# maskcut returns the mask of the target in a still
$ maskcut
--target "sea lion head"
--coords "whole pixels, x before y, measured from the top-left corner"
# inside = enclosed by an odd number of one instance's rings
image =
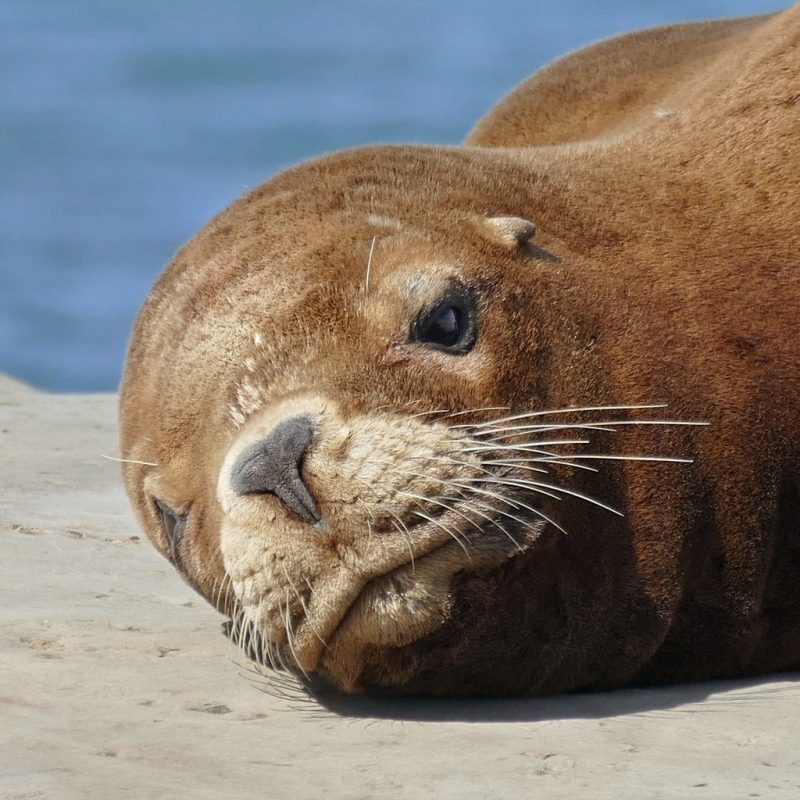
[[[134,329],[121,394],[121,444],[128,493],[149,537],[192,586],[233,620],[234,634],[258,661],[352,692],[385,691],[433,694],[522,694],[725,676],[797,667],[800,651],[797,581],[800,453],[798,342],[796,84],[800,6],[779,15],[666,28],[618,38],[573,54],[530,78],[477,125],[465,147],[378,147],[345,151],[292,168],[236,201],[181,250],[153,289]]]
[[[384,146],[340,153],[291,169],[235,202],[183,248],[158,282],[141,313],[132,340],[121,397],[122,449],[128,462],[124,475],[138,515],[153,542],[202,595],[254,635],[259,659],[303,676],[316,675],[343,690],[497,694],[552,690],[584,682],[603,646],[631,671],[663,629],[641,622],[658,616],[650,593],[631,578],[634,554],[626,526],[611,509],[625,499],[618,465],[599,470],[581,456],[609,455],[609,436],[646,410],[623,408],[606,383],[602,348],[593,346],[595,315],[579,277],[570,272],[570,245],[545,229],[538,234],[529,209],[539,207],[544,218],[559,195],[543,179],[533,182],[513,162],[478,150]],[[625,625],[632,631],[623,647],[614,637]]]

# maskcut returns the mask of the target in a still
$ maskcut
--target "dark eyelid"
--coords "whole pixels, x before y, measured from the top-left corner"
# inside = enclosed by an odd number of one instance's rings
[[[171,559],[177,565],[179,561],[179,553],[178,549],[185,527],[188,516],[188,513],[180,514],[174,510],[164,502],[158,499],[154,499],[154,503],[161,518],[163,529],[168,541],[170,548]]]

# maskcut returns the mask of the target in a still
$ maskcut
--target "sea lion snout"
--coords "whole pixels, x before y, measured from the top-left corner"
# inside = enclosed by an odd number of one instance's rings
[[[302,464],[307,450],[314,436],[314,420],[309,414],[283,420],[263,439],[246,448],[237,459],[231,470],[231,485],[235,492],[241,495],[267,493],[275,495],[302,520],[310,524],[320,523],[320,517],[316,504],[303,479]]]

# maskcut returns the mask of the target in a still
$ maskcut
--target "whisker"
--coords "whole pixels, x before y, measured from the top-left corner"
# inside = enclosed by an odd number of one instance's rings
[[[689,458],[650,456],[625,456],[594,454],[580,454],[571,456],[567,455],[543,459],[534,459],[546,463],[565,463],[572,460],[599,460],[622,461],[654,462],[691,464],[695,461]]]
[[[470,524],[480,533],[484,532],[483,528],[473,520],[458,509],[441,501],[444,499],[454,499],[452,498],[442,498],[438,496],[435,498],[429,497],[425,497],[400,490],[399,494],[418,500],[425,502],[430,502],[448,511],[456,514],[465,520]],[[489,522],[499,527],[511,540],[518,549],[522,551],[521,547],[506,530],[491,518],[472,509],[476,513],[477,513]]]
[[[586,465],[569,463],[568,461],[561,461],[558,454],[552,454],[552,458],[547,457],[527,458],[510,458],[494,460],[488,460],[482,461],[483,464],[510,467],[549,474],[549,470],[543,470],[528,466],[525,466],[529,463],[547,463],[562,464],[568,467],[572,467],[597,473],[600,470]],[[563,456],[564,460],[570,458],[569,456]]]
[[[387,507],[386,510],[389,515],[393,518],[392,523],[394,527],[404,535],[409,550],[410,560],[412,567],[412,573],[415,573],[415,568],[413,548],[413,541],[409,530],[401,518],[393,511]]]
[[[486,427],[522,419],[574,413],[584,413],[600,411],[618,411],[637,410],[667,408],[669,404],[639,404],[635,405],[620,405],[600,406],[572,407],[523,413],[492,420],[473,426],[462,426],[465,427]],[[457,428],[461,426],[451,426]]]
[[[706,421],[689,420],[659,419],[654,420],[622,420],[618,421],[606,420],[593,424],[600,425],[606,425],[615,427],[624,426],[635,426],[639,425],[646,426],[661,426],[670,427],[674,426],[691,427],[706,427],[712,424]],[[559,427],[566,428],[571,426],[560,426]],[[577,428],[582,426],[573,426]]]
[[[237,569],[240,563],[248,557],[244,556],[236,561],[230,569],[225,569],[225,573],[223,579],[219,585],[219,591],[216,598],[217,602],[212,604],[219,609],[219,603],[222,597],[223,593],[230,589],[231,596],[235,609],[239,607],[239,602],[233,589],[233,571]],[[214,555],[222,551],[221,543],[215,550]]]
[[[497,406],[491,407],[474,408],[450,413],[446,418],[453,418],[466,415],[492,411],[502,411],[509,410],[509,407],[505,406]]]
[[[533,533],[539,534],[540,530],[536,526],[524,519],[484,501],[471,497],[469,501],[461,499],[461,502],[471,506],[476,505],[481,508],[487,509],[491,513],[496,513],[521,525]],[[563,529],[559,528],[562,532],[566,533]],[[551,522],[550,520],[545,518],[546,521]]]
[[[444,525],[434,518],[422,511],[414,510],[411,513],[424,519],[445,531],[454,541],[458,543],[466,556],[467,560],[472,561],[471,557],[465,546],[458,535],[448,527]]]
[[[211,595],[211,602],[212,606],[216,607],[216,594],[218,590],[220,581],[215,577],[212,582]]]
[[[611,427],[602,427],[590,423],[588,424],[562,425],[527,425],[511,426],[499,428],[484,428],[480,430],[473,431],[470,436],[480,436],[491,437],[492,440],[499,440],[511,438],[526,433],[545,433],[565,429],[578,429],[592,431],[614,433],[615,429]]]
[[[313,703],[303,690],[301,685],[293,674],[276,672],[274,667],[269,667],[269,671],[265,671],[265,666],[251,661],[252,667],[237,663],[241,676],[259,690],[273,697],[283,700],[308,704],[309,702]]]
[[[237,600],[231,619],[231,626],[229,636],[229,642],[236,647],[241,654],[248,657],[246,651],[242,629],[242,622],[243,610]]]
[[[310,592],[313,594],[314,590],[308,578],[304,576],[304,581]],[[333,610],[332,606],[326,601],[322,601],[322,605],[329,611]],[[316,599],[320,603],[319,596],[318,595]]]
[[[534,489],[533,487],[537,485],[532,482],[522,478],[504,477],[498,478],[464,478],[463,480],[470,482],[474,481],[483,484],[487,483],[501,485],[512,486],[518,488],[527,488],[552,499],[560,501],[562,498],[557,495],[542,489]]]
[[[453,479],[446,479],[433,475],[426,475],[406,470],[398,469],[397,472],[414,477],[420,478],[426,481],[432,480],[449,488],[454,488],[463,490],[469,492],[478,491],[473,487],[455,483]],[[490,492],[489,493],[495,498],[518,509],[518,506],[510,500],[500,495],[496,495]]]
[[[483,428],[472,432],[471,436],[481,436],[490,437],[496,441],[510,438],[525,433],[533,433],[537,434],[560,430],[584,430],[613,433],[620,427],[641,426],[708,426],[708,422],[669,420],[622,420],[618,421],[605,420],[595,423],[553,425],[523,425],[498,428]],[[505,433],[501,436],[496,436],[495,433]]]
[[[305,621],[325,649],[329,649],[328,645],[323,638],[312,624],[310,618],[309,611],[304,599],[292,580],[283,560],[281,560],[281,566],[287,581],[295,595],[303,610]]]
[[[449,414],[449,409],[435,409],[437,410],[432,410],[418,413],[407,416],[406,419],[412,419],[425,416],[436,415],[440,415]]]
[[[536,459],[513,458],[508,460],[502,459],[485,460],[480,463],[492,466],[500,466],[515,469],[520,469],[546,475],[551,471],[541,466],[537,467],[530,466],[526,463],[516,463],[523,462],[539,461]],[[496,470],[485,469],[484,471],[491,477],[497,477],[501,474]]]
[[[415,575],[415,561],[410,533],[402,521],[397,518],[398,521],[392,520],[390,521],[395,528],[405,539],[409,552],[412,575]],[[400,525],[397,525],[399,521]]]
[[[459,484],[453,480],[447,480],[431,475],[426,475],[406,470],[397,470],[401,473],[426,480],[433,480],[449,489],[454,489],[469,493],[471,503],[477,503],[493,512],[519,523],[532,532],[538,533],[537,529],[524,519],[485,502],[481,503],[474,495],[477,494],[491,498],[516,510],[523,508],[553,526],[567,536],[567,531],[561,526],[541,511],[518,500],[512,500],[502,495],[487,489],[472,485]]]
[[[231,650],[233,646],[234,629],[235,625],[234,621],[234,617],[237,612],[235,606],[231,611],[230,625],[223,628],[226,634],[228,650],[227,655],[228,660],[231,660]]]
[[[281,670],[285,672],[290,672],[284,659],[281,646],[276,643],[276,646],[269,648],[269,652],[272,653],[277,660]],[[281,603],[278,603],[278,610],[281,617],[283,614],[283,607]],[[287,632],[287,643],[288,641],[288,630]]]
[[[459,499],[460,505],[466,506],[471,512],[476,514],[480,517],[484,519],[493,526],[498,528],[514,545],[520,552],[524,552],[523,548],[504,526],[500,524],[497,520],[488,515],[483,513],[470,502],[461,497]],[[451,510],[463,517],[477,528],[481,533],[484,530],[456,508],[451,508]]]
[[[158,467],[159,465],[155,463],[140,460],[117,457],[112,456],[104,454],[101,454],[101,458],[112,461],[121,463],[125,463],[148,466],[154,467]]]
[[[506,445],[494,444],[486,442],[480,442],[468,447],[462,448],[461,452],[468,453],[472,453],[506,451],[529,452],[538,453],[542,455],[549,455],[540,448],[548,446],[571,445],[585,445],[590,444],[590,440],[562,440],[558,441],[530,442],[511,445]]]
[[[427,456],[422,456],[410,457],[405,460],[410,461],[421,461],[425,463],[433,461],[461,466],[470,467],[486,474],[493,475],[493,472],[480,465],[487,462],[470,462],[447,458],[438,454],[431,454]]]
[[[371,272],[372,263],[376,242],[378,238],[377,236],[373,236],[371,244],[368,259],[366,271],[365,282],[365,295],[369,293],[369,287]]]
[[[541,447],[567,445],[580,445],[589,444],[591,440],[585,439],[548,439],[535,441],[524,441],[512,446],[529,446]],[[463,442],[468,445],[476,447],[482,450],[487,450],[496,449],[491,441],[482,441],[465,438]],[[511,447],[511,445],[499,445],[498,448],[507,447]]]
[[[616,509],[603,503],[596,499],[578,492],[549,484],[545,484],[524,479],[497,479],[497,482],[490,479],[480,479],[489,482],[496,482],[520,488],[526,488],[536,492],[550,496],[544,489],[549,489],[555,492],[559,492],[588,502],[621,517],[625,517],[623,513]]]
[[[467,486],[460,486],[468,491],[477,493],[489,496],[511,506],[513,509],[524,508],[536,516],[551,524],[567,536],[566,530],[553,520],[538,509],[524,503],[517,498],[512,501],[504,496],[490,491],[481,487]],[[455,487],[460,484],[454,483]]]
[[[366,521],[368,532],[368,540],[371,541],[373,537],[372,523],[375,519],[374,513],[367,503],[362,498],[358,497],[356,499],[359,505],[363,507],[369,517]],[[354,475],[355,479],[371,489],[372,487],[365,481]]]
[[[302,673],[305,678],[308,679],[308,674],[300,662],[296,653],[293,642],[294,634],[291,622],[291,618],[288,599],[284,615],[283,616],[286,633],[287,643],[295,663]]]

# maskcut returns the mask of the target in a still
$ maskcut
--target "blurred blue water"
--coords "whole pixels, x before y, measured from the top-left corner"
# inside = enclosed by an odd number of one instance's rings
[[[290,2],[283,0],[171,0],[167,3],[90,0],[4,0],[0,5],[0,330],[0,369],[47,389],[83,391],[113,389],[119,380],[128,331],[148,288],[177,247],[214,213],[241,193],[289,164],[323,152],[374,142],[457,142],[489,107],[531,71],[564,52],[607,35],[675,21],[765,12],[776,6],[761,0],[670,0],[658,5],[635,0],[533,2],[529,0],[410,0],[394,3],[354,0]]]

